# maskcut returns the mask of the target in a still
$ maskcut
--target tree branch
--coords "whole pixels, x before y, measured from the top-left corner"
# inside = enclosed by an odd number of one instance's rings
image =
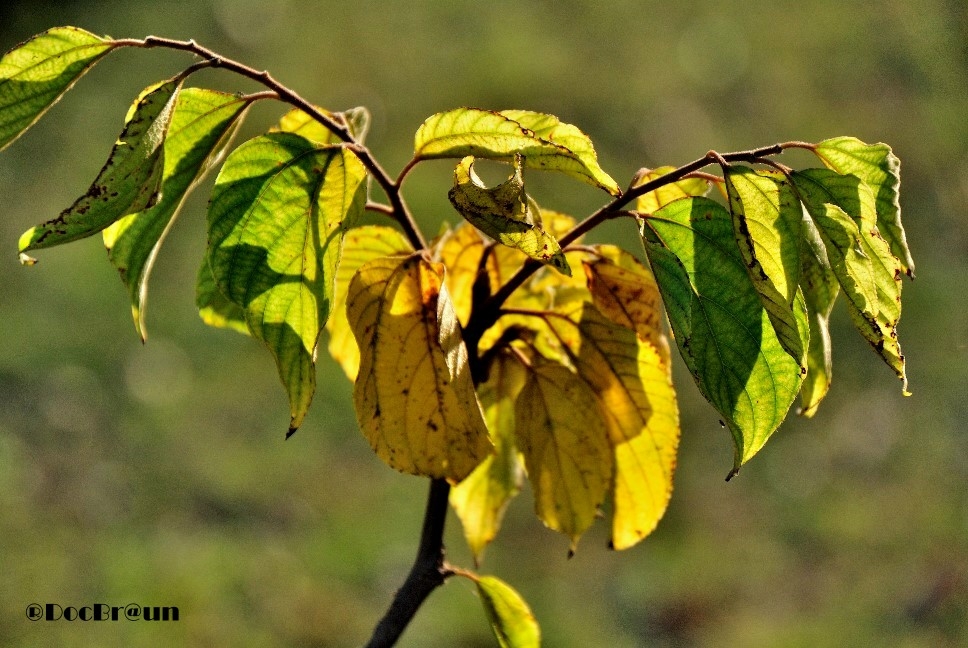
[[[455,573],[444,561],[443,534],[447,515],[450,486],[446,480],[436,479],[431,481],[421,537],[416,557],[408,576],[403,585],[397,592],[389,608],[376,627],[366,648],[387,648],[394,645],[430,593]]]

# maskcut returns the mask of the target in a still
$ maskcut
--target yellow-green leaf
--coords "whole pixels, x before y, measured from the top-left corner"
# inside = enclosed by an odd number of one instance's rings
[[[164,166],[164,141],[168,133],[174,106],[182,83],[182,77],[176,77],[165,82],[149,87],[134,104],[129,112],[124,128],[113,148],[105,165],[87,192],[56,218],[30,229],[21,236],[19,243],[20,252],[50,247],[83,238],[99,232],[122,217],[151,207],[158,201]]]
[[[820,142],[815,148],[816,153],[827,167],[841,174],[853,174],[866,183],[873,191],[876,201],[877,223],[879,231],[888,243],[893,254],[898,260],[903,271],[913,277],[915,268],[901,221],[899,198],[900,173],[900,162],[887,144],[881,143],[870,145],[852,137],[837,137]]]
[[[526,165],[535,168],[560,171],[603,189],[614,195],[621,193],[617,183],[600,168],[591,142],[577,127],[560,122],[556,117],[528,111],[511,110],[499,112],[468,108],[460,108],[433,115],[422,124],[415,136],[415,159],[479,157],[496,160],[512,161],[516,153],[524,156]]]
[[[844,291],[850,313],[856,327],[903,382],[907,391],[904,361],[897,338],[896,328],[901,312],[901,277],[902,267],[879,232],[875,210],[875,198],[869,186],[855,175],[844,175],[825,169],[809,169],[792,174],[796,185],[825,245],[831,268]]]
[[[392,228],[379,225],[367,225],[352,229],[344,236],[343,251],[337,271],[335,292],[332,311],[325,325],[330,337],[328,348],[330,354],[340,365],[350,381],[355,381],[359,370],[360,353],[348,321],[346,311],[346,297],[348,288],[353,277],[362,265],[371,260],[394,255],[406,255],[413,252],[412,247],[403,234]]]
[[[475,582],[487,616],[500,648],[540,648],[540,629],[534,616],[527,604],[518,592],[503,581],[493,576],[484,575],[472,577]]]
[[[443,285],[443,267],[416,254],[408,257],[385,257],[364,263],[351,281],[347,295],[347,316],[361,352],[359,375],[354,388],[354,403],[360,427],[378,456],[394,469],[413,474],[447,479],[453,483],[461,481],[491,453],[492,448],[471,378],[466,347],[448,294]]]
[[[0,60],[0,151],[15,140],[41,117],[78,79],[115,46],[111,41],[75,27],[57,27],[37,35],[8,51]]]
[[[366,200],[365,169],[353,153],[339,146],[321,146],[293,133],[272,133],[249,140],[230,154],[217,179],[209,209],[209,264],[219,289],[229,300],[244,308],[248,327],[254,336],[264,342],[274,357],[290,402],[290,434],[300,425],[315,391],[315,356],[319,333],[331,311],[343,235],[362,213]]]
[[[197,274],[196,283],[196,307],[203,322],[210,326],[217,328],[227,328],[246,335],[251,335],[245,317],[245,309],[224,296],[217,286],[207,258],[204,258]]]
[[[782,345],[799,364],[803,365],[808,344],[809,328],[804,314],[798,311],[798,287],[800,271],[802,209],[798,199],[784,175],[775,171],[756,171],[746,167],[736,166],[725,169],[725,180],[736,240],[753,284],[761,298]]]
[[[807,372],[800,392],[802,407],[799,414],[809,418],[815,414],[819,405],[829,390],[832,378],[831,342],[829,332],[829,316],[841,288],[830,266],[827,252],[816,226],[811,219],[805,218],[803,223],[804,241],[800,280],[808,313],[810,328],[810,337],[806,360]]]
[[[709,191],[709,182],[702,178],[686,178],[662,186],[639,197],[636,202],[635,211],[644,214],[651,214],[667,204],[682,198],[704,196]],[[673,166],[665,166],[654,169],[643,169],[636,177],[635,186],[640,186],[666,175],[675,170]]]
[[[307,113],[299,109],[293,109],[286,113],[275,128],[271,129],[270,132],[280,131],[294,133],[302,136],[319,144],[340,144],[342,140]],[[367,109],[363,107],[358,107],[342,112],[333,112],[317,107],[320,112],[340,124],[347,126],[357,142],[362,143],[369,129],[370,115]]]
[[[672,202],[644,221],[642,234],[647,254],[662,295],[680,353],[706,399],[719,411],[734,437],[735,449],[734,471],[756,454],[783,420],[802,383],[801,366],[784,349],[780,343],[735,242],[731,216],[720,204],[704,198],[689,198]]]
[[[522,160],[520,156],[515,157],[514,173],[508,180],[493,188],[487,188],[473,169],[474,158],[468,155],[455,168],[455,184],[448,195],[455,209],[476,228],[502,244],[522,251],[531,258],[553,267],[570,277],[571,271],[556,239],[543,229],[539,209],[526,193],[524,187]]]
[[[140,337],[145,338],[145,308],[147,297],[147,282],[158,251],[187,194],[220,156],[252,100],[235,95],[197,88],[187,88],[178,94],[164,146],[164,157],[160,200],[150,208],[121,218],[106,228],[102,233],[109,259],[118,271],[129,293],[135,325]]]
[[[605,424],[594,394],[585,381],[564,366],[536,358],[536,362],[529,370],[527,380],[517,398],[515,431],[519,447],[524,457],[528,477],[534,492],[536,512],[545,525],[568,536],[573,552],[580,536],[593,523],[610,485],[613,472],[613,459]]]
[[[520,491],[523,474],[514,440],[515,412],[515,400],[523,385],[526,375],[521,364],[506,353],[499,353],[489,368],[488,379],[477,388],[491,440],[495,448],[494,454],[488,457],[465,479],[451,489],[450,503],[461,521],[465,537],[476,561],[480,561],[485,548],[497,535],[508,503]]]

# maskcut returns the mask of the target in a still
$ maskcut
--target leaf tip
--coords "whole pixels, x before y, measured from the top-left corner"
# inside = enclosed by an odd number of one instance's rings
[[[739,466],[736,466],[728,473],[725,479],[726,482],[729,482],[734,477],[738,474],[740,469]]]
[[[34,226],[21,235],[18,241],[18,250],[20,253],[21,263],[23,263],[25,258],[29,259],[31,258],[23,253],[32,248],[36,234],[40,226]]]
[[[295,434],[295,433],[298,429],[298,427],[290,426],[287,431],[286,434],[285,439],[287,440]]]

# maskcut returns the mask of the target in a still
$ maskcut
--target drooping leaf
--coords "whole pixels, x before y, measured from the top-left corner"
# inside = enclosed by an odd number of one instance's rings
[[[755,171],[747,167],[733,166],[725,169],[725,181],[736,241],[754,286],[761,298],[782,346],[797,362],[803,365],[808,342],[809,328],[805,318],[798,310],[798,285],[800,273],[802,208],[788,181],[781,173],[774,171]]]
[[[32,125],[92,66],[115,47],[111,41],[75,27],[57,27],[44,32],[22,43],[6,53],[0,60],[0,151],[15,140]]]
[[[495,448],[494,454],[486,458],[468,477],[451,489],[450,502],[461,521],[465,537],[476,561],[479,562],[485,548],[497,535],[508,503],[520,491],[523,473],[514,439],[515,413],[515,400],[525,381],[525,371],[518,362],[505,353],[497,354],[489,370],[488,379],[477,388],[491,440]]]
[[[494,576],[473,576],[488,619],[501,648],[539,648],[541,643],[539,626],[532,612],[520,594],[506,583]]]
[[[251,335],[245,316],[245,309],[224,296],[217,286],[207,258],[204,258],[196,277],[196,296],[195,303],[201,319],[205,324],[217,328],[227,328],[246,335]]]
[[[319,144],[340,144],[342,140],[307,113],[299,109],[292,109],[283,116],[277,126],[269,131],[274,132],[278,131],[294,133],[302,136]],[[367,109],[363,107],[358,107],[342,112],[335,113],[316,107],[320,112],[338,123],[346,125],[358,143],[362,143],[369,129],[370,115]]]
[[[593,392],[581,378],[564,366],[536,358],[535,364],[529,368],[528,377],[517,398],[515,432],[519,448],[523,454],[529,480],[533,489],[537,516],[550,528],[565,534],[571,539],[571,551],[575,549],[578,539],[593,522],[610,486],[613,472],[613,459],[606,427]]]
[[[733,435],[736,448],[734,470],[756,454],[783,420],[800,387],[803,378],[800,365],[783,349],[745,267],[745,263],[735,243],[731,215],[719,204],[704,198],[690,198],[673,202],[645,220],[642,233],[646,251],[662,295],[680,353],[704,396],[720,413]]]
[[[560,171],[601,188],[616,196],[621,192],[617,183],[600,168],[590,140],[574,126],[562,123],[554,116],[524,111],[510,111],[498,112],[468,108],[460,108],[431,116],[419,128],[415,137],[415,158],[420,159],[477,157],[496,160],[512,161],[516,153],[524,156],[526,165],[535,168]]]
[[[616,246],[601,245],[594,248],[601,256],[584,264],[588,285],[593,302],[600,312],[615,323],[635,331],[640,338],[652,345],[669,365],[670,353],[668,341],[662,329],[663,313],[661,306],[661,295],[652,272],[628,252]]]
[[[887,144],[879,143],[870,145],[852,137],[838,137],[819,142],[814,151],[827,167],[841,174],[853,174],[866,183],[872,190],[876,200],[877,226],[883,238],[888,242],[893,255],[897,258],[903,271],[913,278],[915,268],[901,221],[899,199],[900,173],[900,162]]]
[[[103,230],[102,234],[110,261],[119,272],[123,283],[128,288],[135,325],[140,337],[145,338],[145,305],[147,297],[147,282],[156,255],[187,194],[220,156],[251,101],[245,97],[197,88],[187,88],[178,94],[165,142],[160,200],[148,209],[121,218]]]
[[[220,292],[245,310],[247,325],[254,336],[264,342],[274,357],[289,397],[291,414],[290,433],[298,427],[306,413],[315,389],[315,354],[320,331],[331,312],[343,236],[365,207],[365,168],[352,152],[338,146],[321,146],[292,133],[271,133],[245,142],[228,157],[217,179],[209,209],[209,263]]]
[[[543,229],[539,209],[526,193],[524,188],[522,158],[516,157],[514,173],[508,180],[493,188],[487,188],[473,169],[474,158],[468,155],[455,168],[455,185],[447,195],[457,211],[475,227],[504,245],[521,250],[531,258],[554,267],[568,276],[572,272],[557,241]]]
[[[445,281],[454,304],[455,311],[462,326],[467,324],[471,311],[474,285],[478,278],[485,249],[484,240],[477,229],[468,223],[461,223],[455,228],[446,232],[436,246],[436,254],[447,269]]]
[[[654,529],[666,510],[670,498],[680,433],[677,404],[668,357],[647,339],[638,337],[633,329],[613,323],[590,304],[586,303],[569,317],[550,317],[549,323],[567,350],[579,376],[595,394],[614,454],[614,506],[612,530],[612,547],[624,550],[639,542]]]
[[[443,285],[443,268],[417,254],[407,257],[384,257],[364,263],[351,282],[347,294],[347,316],[361,352],[359,373],[354,390],[354,403],[360,427],[378,456],[394,469],[413,474],[447,479],[453,483],[461,481],[491,453],[492,447],[470,375],[467,352],[448,292]]]
[[[802,247],[801,282],[810,324],[810,337],[806,360],[807,372],[800,392],[802,407],[799,413],[808,418],[815,414],[820,403],[828,392],[832,378],[832,361],[829,328],[829,317],[840,289],[837,279],[830,267],[827,251],[815,224],[808,217],[803,221],[804,243]]]
[[[843,175],[824,169],[809,169],[793,174],[796,186],[825,244],[831,268],[843,289],[854,324],[865,338],[905,384],[903,390],[907,390],[904,361],[897,338],[896,328],[901,312],[901,264],[893,255],[886,241],[880,236],[877,225],[874,195],[866,183],[852,175]]]
[[[183,78],[176,77],[145,90],[130,110],[123,130],[111,152],[105,165],[87,192],[57,217],[25,232],[20,238],[19,249],[21,253],[62,244],[86,237],[101,231],[122,217],[152,207],[157,201],[164,168],[164,141],[168,133],[174,107]]]
[[[672,201],[688,197],[704,196],[709,191],[709,182],[702,178],[685,178],[660,187],[637,198],[635,211],[644,214],[651,214]],[[670,173],[676,169],[671,166],[665,166],[654,169],[644,169],[637,174],[635,186],[640,186]]]
[[[366,225],[352,229],[344,235],[343,252],[337,271],[335,296],[330,316],[326,323],[326,328],[330,336],[328,348],[330,354],[340,365],[351,382],[355,382],[359,371],[360,355],[356,340],[347,319],[346,306],[347,291],[351,281],[358,270],[367,262],[377,258],[398,255],[407,255],[413,252],[413,248],[402,233],[392,228],[379,225]]]

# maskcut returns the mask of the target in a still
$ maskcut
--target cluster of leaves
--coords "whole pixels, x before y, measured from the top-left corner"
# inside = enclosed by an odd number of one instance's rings
[[[640,171],[625,192],[598,164],[592,142],[579,129],[552,116],[520,110],[457,109],[430,116],[416,132],[413,161],[391,181],[363,146],[369,116],[362,108],[335,114],[309,105],[266,75],[213,56],[146,90],[135,101],[105,165],[87,192],[60,215],[27,231],[20,240],[21,259],[33,263],[26,253],[100,233],[130,297],[137,332],[144,338],[147,282],[154,259],[187,193],[223,158],[208,210],[208,249],[197,280],[197,306],[205,323],[246,333],[263,342],[274,357],[291,409],[289,435],[301,424],[314,394],[316,351],[325,327],[331,353],[354,383],[354,403],[362,432],[382,460],[399,471],[451,482],[450,499],[477,559],[497,534],[505,508],[529,477],[539,519],[575,544],[611,499],[613,547],[623,550],[653,531],[669,502],[680,434],[666,319],[682,357],[706,399],[716,408],[735,439],[734,472],[761,449],[800,394],[803,414],[813,415],[832,382],[828,316],[841,291],[857,329],[903,381],[905,362],[896,338],[902,274],[914,271],[900,219],[898,162],[888,146],[841,137],[814,144],[796,142],[735,154],[710,154],[686,166]],[[119,47],[167,47],[208,54],[192,42],[107,40],[75,28],[55,28],[22,44],[0,59],[0,148],[29,128],[93,63]],[[457,159],[449,199],[464,221],[426,245],[398,191],[409,169],[424,160]],[[609,194],[609,204],[582,222],[539,205],[527,191],[525,171],[535,169],[562,172]],[[531,645],[538,633],[522,600],[498,579],[456,571],[475,580],[500,638],[507,645]],[[648,264],[615,245],[583,245],[581,236],[601,221],[620,215],[637,223]],[[269,97],[295,105],[271,130],[225,153],[250,104]],[[210,66],[226,67],[263,83],[271,90],[244,96],[184,86],[193,71]],[[771,159],[790,146],[814,151],[823,167],[795,171]],[[490,188],[474,172],[479,158],[508,164],[508,180]],[[390,216],[393,225],[360,225],[367,209]],[[376,180],[391,204],[374,202],[368,177]],[[722,177],[697,172],[706,165],[719,165]],[[713,185],[723,194],[723,203],[705,197]]]

